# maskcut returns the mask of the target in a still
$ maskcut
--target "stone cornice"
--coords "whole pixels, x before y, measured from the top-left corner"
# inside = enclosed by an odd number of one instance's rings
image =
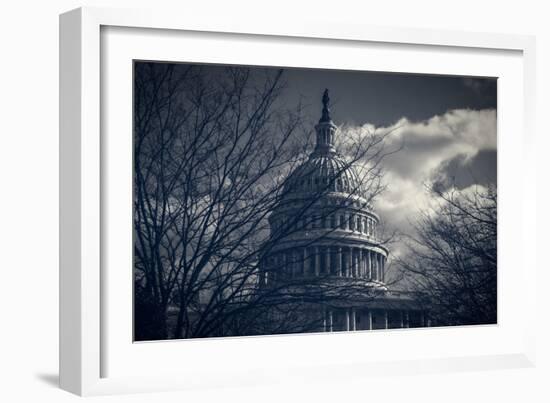
[[[356,247],[368,249],[384,254],[387,258],[390,250],[383,245],[382,246],[377,238],[360,233],[348,230],[334,229],[330,230],[322,229],[316,229],[314,230],[305,230],[297,232],[284,238],[277,242],[277,245],[273,248],[273,252],[285,250],[290,248],[307,246],[310,247],[318,246],[345,247]]]

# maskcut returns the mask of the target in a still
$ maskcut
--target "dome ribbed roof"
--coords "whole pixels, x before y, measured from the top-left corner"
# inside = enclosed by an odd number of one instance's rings
[[[288,194],[313,192],[326,190],[339,192],[352,193],[363,196],[361,184],[355,169],[336,153],[331,153],[324,155],[313,154],[308,160],[293,171],[289,177],[286,189]]]

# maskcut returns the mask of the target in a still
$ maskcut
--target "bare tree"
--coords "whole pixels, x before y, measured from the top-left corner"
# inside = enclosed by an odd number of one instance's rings
[[[458,191],[431,190],[439,202],[438,206],[428,211],[424,211],[416,224],[416,235],[409,238],[407,255],[399,260],[399,266],[429,308],[432,320],[441,325],[491,324],[497,321],[497,195],[495,187],[483,188],[478,186],[472,194]]]
[[[297,298],[314,298],[314,291],[282,286],[267,293],[259,293],[259,264],[279,240],[296,231],[298,220],[335,184],[327,183],[313,191],[311,196],[279,230],[270,234],[268,217],[294,187],[287,174],[305,160],[310,143],[303,139],[311,137],[308,128],[304,128],[300,104],[291,109],[281,104],[279,96],[285,88],[281,70],[257,73],[245,68],[225,68],[221,74],[212,75],[199,66],[136,62],[134,106],[134,250],[136,310],[136,340],[216,336],[254,332],[257,324],[254,319],[263,307],[271,306],[291,294]],[[356,162],[370,157],[362,175],[373,199],[382,189],[379,162],[384,155],[383,136],[373,134],[356,139],[343,171]],[[350,189],[351,195],[360,189]]]

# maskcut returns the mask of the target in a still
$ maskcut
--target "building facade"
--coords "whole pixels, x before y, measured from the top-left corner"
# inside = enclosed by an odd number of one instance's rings
[[[309,324],[306,331],[345,331],[427,326],[426,315],[409,296],[390,290],[386,281],[386,268],[389,251],[380,239],[379,232],[380,219],[370,204],[368,190],[364,187],[365,180],[355,166],[344,158],[336,148],[338,129],[330,117],[328,90],[324,90],[322,117],[316,126],[316,145],[306,162],[296,168],[289,176],[281,199],[269,218],[272,246],[269,253],[262,261],[260,275],[261,289],[268,291],[273,289],[282,290],[289,296],[288,306],[292,312],[299,312],[294,320]],[[283,317],[275,315],[272,320],[287,320]]]

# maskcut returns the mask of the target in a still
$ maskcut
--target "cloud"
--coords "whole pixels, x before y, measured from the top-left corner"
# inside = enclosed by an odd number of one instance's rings
[[[401,151],[387,158],[384,164],[388,169],[403,177],[412,177],[424,176],[434,170],[443,162],[462,154],[469,158],[473,157],[480,149],[496,149],[496,111],[492,110],[475,111],[471,110],[453,110],[441,115],[435,116],[423,122],[411,122],[404,117],[393,126],[378,129],[379,133],[390,132],[388,147],[393,148],[402,147]]]
[[[465,155],[461,154],[450,160],[443,162],[434,174],[431,181],[435,187],[441,191],[445,191],[453,187],[462,190],[474,184],[486,184],[490,183],[495,184],[497,180],[497,154],[496,150],[488,149],[481,149],[473,157],[469,158]]]
[[[364,125],[357,129],[366,133],[372,133],[374,129],[379,133],[389,133],[387,139],[387,150],[400,149],[396,153],[386,157],[382,162],[385,173],[384,180],[388,189],[377,199],[376,208],[388,228],[409,234],[413,232],[411,222],[415,220],[419,211],[428,208],[433,201],[427,190],[426,186],[438,183],[446,189],[453,187],[464,189],[476,184],[496,183],[496,173],[497,121],[495,109],[477,110],[459,109],[435,116],[425,121],[413,122],[404,117],[391,126],[375,128],[371,125]],[[399,244],[393,251],[399,253]]]

